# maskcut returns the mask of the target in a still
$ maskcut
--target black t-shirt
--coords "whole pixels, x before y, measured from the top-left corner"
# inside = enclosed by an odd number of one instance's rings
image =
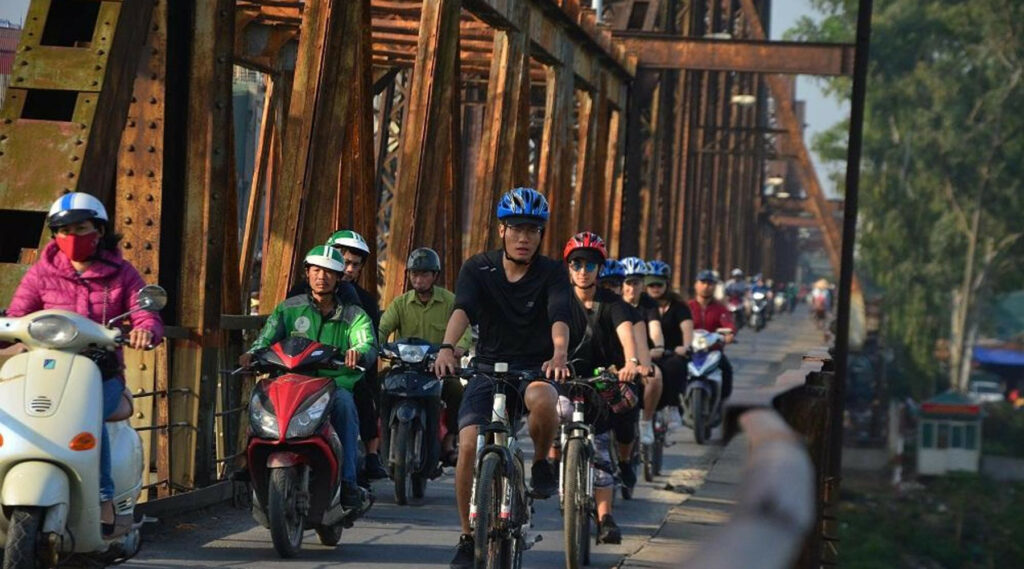
[[[573,357],[583,359],[583,365],[577,365],[576,372],[585,376],[596,367],[607,367],[611,365],[622,367],[625,363],[624,351],[617,334],[616,329],[621,323],[634,323],[634,309],[617,295],[605,289],[599,289],[596,294],[592,308],[588,311],[579,299],[574,296],[576,309],[585,314],[587,319],[587,332],[580,346],[580,351]]]
[[[687,305],[679,299],[672,298],[665,312],[662,314],[659,308],[659,317],[662,327],[665,343],[665,350],[670,351],[683,344],[682,332],[680,326],[685,320],[692,320],[692,315]]]
[[[637,306],[627,304],[631,309],[631,321],[635,324],[641,322],[648,323],[659,320],[658,302],[645,293],[641,293]],[[653,349],[654,345],[650,338],[648,325],[648,347]]]
[[[455,289],[455,308],[464,310],[472,323],[479,325],[479,340],[477,346],[477,359],[484,364],[503,362],[522,369],[536,368],[552,357],[551,325],[555,322],[571,323],[571,291],[566,270],[561,263],[543,256],[537,256],[522,279],[514,283],[508,281],[502,263],[503,251],[497,250],[475,255],[466,261],[460,270]]]

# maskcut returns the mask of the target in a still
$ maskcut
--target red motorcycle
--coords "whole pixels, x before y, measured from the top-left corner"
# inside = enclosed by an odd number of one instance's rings
[[[255,519],[270,530],[274,547],[282,558],[297,556],[306,529],[314,529],[322,545],[333,546],[339,542],[343,529],[348,528],[369,509],[372,499],[363,509],[345,509],[341,503],[341,442],[330,421],[335,385],[331,378],[311,375],[321,368],[337,369],[343,366],[343,356],[333,347],[303,338],[290,337],[253,354],[253,368],[259,372],[269,372],[271,377],[258,382],[254,389],[249,408],[250,425],[247,455],[254,497],[252,511]]]

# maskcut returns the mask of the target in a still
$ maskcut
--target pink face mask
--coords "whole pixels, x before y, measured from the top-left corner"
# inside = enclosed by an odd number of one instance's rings
[[[100,236],[98,232],[94,231],[83,235],[69,234],[65,235],[61,234],[56,235],[56,242],[59,249],[74,262],[83,262],[87,260],[95,254],[98,248]]]

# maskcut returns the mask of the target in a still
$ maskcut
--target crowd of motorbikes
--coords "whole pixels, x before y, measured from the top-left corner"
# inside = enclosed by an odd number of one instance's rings
[[[104,422],[101,416],[102,375],[95,357],[113,352],[127,338],[123,314],[102,325],[69,311],[44,310],[18,318],[0,318],[0,342],[20,342],[28,349],[3,363],[0,385],[0,502],[5,510],[0,523],[5,568],[53,567],[71,554],[81,554],[105,564],[133,556],[140,547],[140,523],[115,540],[102,538],[97,500],[99,463],[98,436]],[[344,530],[367,512],[373,501],[358,509],[345,508],[341,499],[341,442],[329,419],[336,384],[329,378],[317,377],[317,369],[343,367],[345,356],[330,346],[299,337],[289,337],[255,353],[250,367],[235,371],[260,375],[248,406],[249,431],[246,451],[254,518],[270,530],[273,545],[282,558],[297,556],[306,530],[314,530],[321,544],[336,546]],[[444,432],[431,432],[431,425],[443,425],[442,383],[431,370],[438,346],[409,337],[381,345],[381,358],[390,364],[382,380],[386,411],[380,423],[390,434],[384,453],[398,505],[423,497],[427,482],[441,474],[439,444]],[[476,543],[501,566],[518,566],[517,560],[540,536],[529,536],[531,500],[525,485],[522,452],[515,438],[520,426],[508,424],[502,389],[497,390],[493,424],[481,430],[478,458],[471,517],[481,536]],[[590,494],[594,468],[614,470],[617,460],[604,464],[595,458],[589,429],[578,403],[571,421],[564,424],[557,445],[561,448],[560,499],[567,535],[575,536],[574,567],[589,560],[589,528],[596,516]],[[720,353],[711,349],[721,340],[718,333],[696,332],[693,343],[682,419],[693,428],[697,443],[705,443],[721,417],[721,372],[718,367]],[[128,423],[132,411],[128,394],[124,409],[106,420],[111,438],[117,514],[132,516],[142,487],[143,457],[140,435]],[[664,414],[657,414],[655,443],[638,452],[647,480],[660,473],[667,428]],[[167,302],[166,292],[154,285],[139,291],[137,310],[159,311]],[[607,369],[573,379],[578,388],[616,379]],[[499,384],[510,381],[499,363],[489,378]],[[482,374],[466,369],[459,380],[479,379]]]
[[[789,285],[781,284],[777,287],[771,285],[759,286],[755,285],[726,289],[724,301],[729,310],[738,329],[748,327],[759,333],[775,315],[787,312],[792,312],[795,308],[799,295],[795,287],[790,282]]]

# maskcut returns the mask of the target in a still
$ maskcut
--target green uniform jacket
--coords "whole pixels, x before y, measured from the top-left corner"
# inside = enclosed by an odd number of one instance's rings
[[[440,286],[434,286],[431,299],[426,305],[419,301],[413,289],[394,299],[382,316],[379,329],[379,339],[381,343],[387,342],[392,332],[396,332],[396,339],[414,337],[436,344],[442,344],[448,321],[454,309],[455,298],[453,293]],[[468,351],[472,346],[471,332],[468,328],[457,345]]]
[[[276,307],[250,349],[251,352],[268,347],[288,336],[299,336],[320,342],[337,348],[342,354],[351,348],[360,353],[359,365],[366,369],[375,364],[378,350],[371,320],[359,306],[338,304],[330,315],[323,317],[309,294],[303,294],[288,298]],[[351,391],[356,382],[362,378],[362,372],[345,368],[341,370],[320,370],[319,375],[333,378],[337,386]]]

